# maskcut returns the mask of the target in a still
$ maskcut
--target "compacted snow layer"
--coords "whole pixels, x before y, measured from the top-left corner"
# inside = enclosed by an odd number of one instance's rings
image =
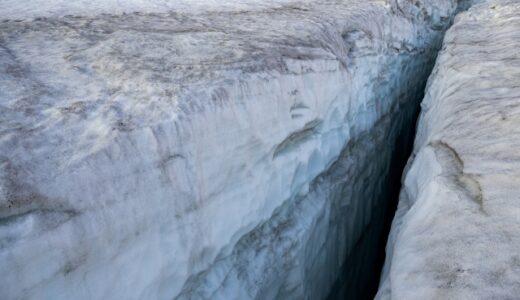
[[[161,1],[137,2],[92,1],[92,8],[76,9],[72,2],[62,7],[55,1],[27,1],[23,10],[11,8],[22,2],[1,0],[0,5],[0,251],[1,298],[96,299],[175,299],[324,298],[340,274],[349,273],[345,261],[372,222],[384,203],[391,153],[403,127],[410,128],[418,97],[456,5],[455,1],[343,1],[268,2],[234,1],[221,9],[214,3],[206,9],[167,6],[160,12]]]
[[[414,157],[410,160],[390,238],[383,281],[378,294],[378,299],[519,299],[520,288],[520,147],[520,3],[516,1],[489,1],[473,6],[469,11],[458,16],[452,28],[447,33],[443,48],[429,82],[426,96],[424,100],[415,144]]]

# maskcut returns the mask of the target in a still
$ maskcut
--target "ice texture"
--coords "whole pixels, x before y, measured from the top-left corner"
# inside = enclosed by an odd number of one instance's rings
[[[398,208],[387,247],[387,257],[383,279],[376,299],[518,299],[520,292],[520,173],[520,42],[520,1],[494,0],[477,4],[457,17],[453,26],[447,33],[433,73],[429,80],[420,118],[413,158],[409,161]]]
[[[345,260],[380,209],[393,148],[403,127],[409,128],[416,101],[457,3],[449,0],[413,1],[231,1],[219,6],[217,1],[178,2],[156,1],[24,1],[0,0],[0,297],[7,299],[274,299],[323,299],[346,267]]]

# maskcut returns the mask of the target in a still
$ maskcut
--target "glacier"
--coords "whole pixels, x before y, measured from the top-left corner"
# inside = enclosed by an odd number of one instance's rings
[[[376,299],[517,299],[520,292],[520,207],[518,200],[520,181],[518,151],[519,147],[520,99],[520,2],[505,0],[482,1],[456,17],[454,24],[447,32],[444,43],[429,81],[420,117],[413,155],[408,164],[400,199],[387,247],[387,256],[381,284]]]
[[[0,262],[2,298],[16,299],[324,299],[332,289],[343,295],[349,294],[348,284],[362,272],[353,260],[371,249],[381,222],[392,177],[391,166],[394,156],[402,157],[413,130],[414,114],[445,32],[459,4],[455,0],[339,1],[200,1],[26,1],[0,0]]]

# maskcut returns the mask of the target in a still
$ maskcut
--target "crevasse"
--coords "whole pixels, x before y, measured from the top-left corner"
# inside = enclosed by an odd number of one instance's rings
[[[518,198],[519,181],[518,138],[519,132],[520,58],[518,50],[520,46],[520,2],[507,0],[489,0],[476,4],[455,19],[454,25],[449,29],[428,84],[422,106],[413,153],[407,165],[397,211],[393,223],[387,247],[387,256],[379,290],[376,299],[515,299],[520,290],[518,250],[520,246],[520,226]]]
[[[34,7],[38,1],[30,1],[13,17],[2,9],[0,28],[0,88],[2,136],[0,145],[0,269],[4,275],[0,288],[6,298],[99,299],[106,298],[137,299],[321,299],[338,295],[364,295],[375,288],[372,278],[379,271],[371,253],[382,250],[381,232],[389,195],[393,194],[400,176],[393,171],[405,160],[418,103],[445,29],[449,26],[457,5],[456,1],[351,1],[341,3],[269,1],[262,4],[236,1],[224,6],[174,7],[131,2],[128,7],[97,1],[84,11],[65,5],[62,10],[52,5],[40,13]]]

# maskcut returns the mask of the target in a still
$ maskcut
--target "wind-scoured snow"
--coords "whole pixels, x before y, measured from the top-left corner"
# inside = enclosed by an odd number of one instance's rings
[[[200,1],[189,7],[162,1],[4,1],[0,1],[0,226],[0,289],[2,298],[59,299],[219,299],[324,298],[346,265],[344,261],[372,220],[373,208],[382,205],[392,149],[403,127],[410,127],[416,99],[456,6],[455,1],[341,1],[272,2],[234,1],[222,6]]]
[[[520,292],[520,93],[520,7],[519,1],[493,0],[473,6],[469,11],[458,16],[455,23],[446,35],[443,47],[428,85],[427,93],[423,103],[413,159],[410,161],[390,239],[383,281],[377,299],[518,299]]]

